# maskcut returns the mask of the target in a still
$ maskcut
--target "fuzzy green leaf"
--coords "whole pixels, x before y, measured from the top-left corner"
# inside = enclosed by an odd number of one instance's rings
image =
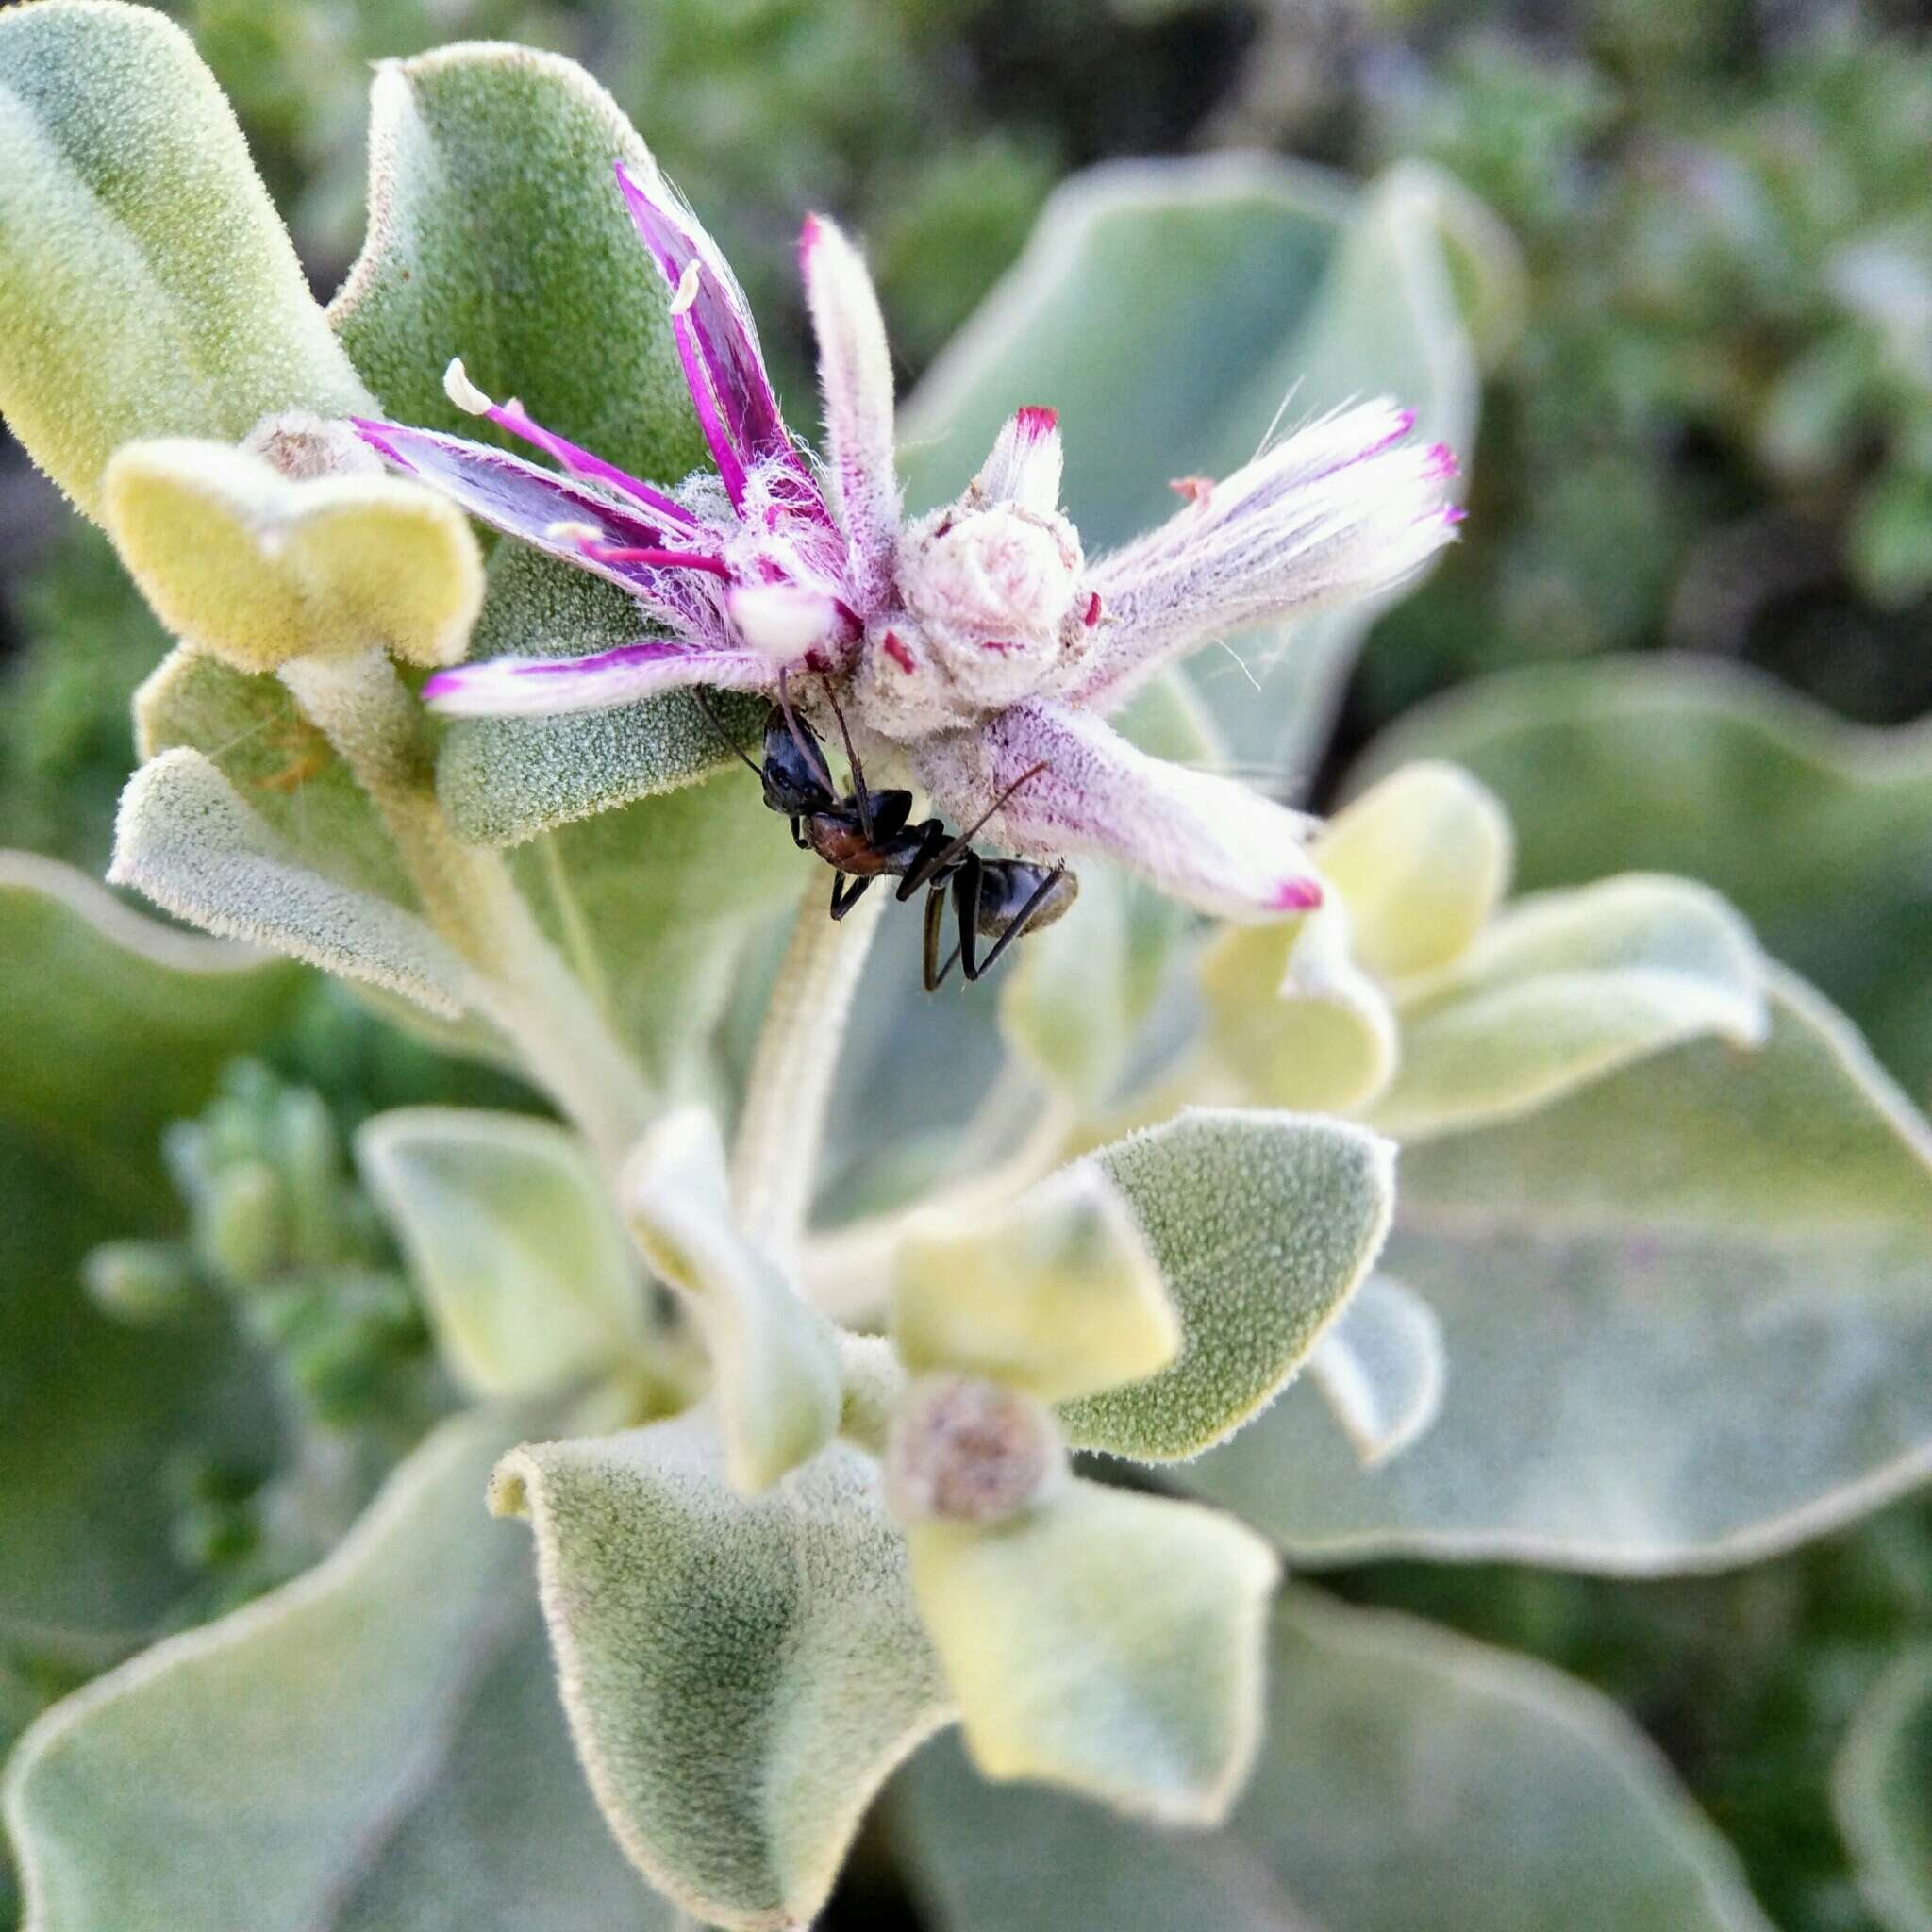
[[[437,1014],[455,1018],[467,1005],[467,968],[427,925],[394,904],[308,868],[207,757],[183,747],[156,758],[138,770],[121,798],[111,882],[135,887],[170,912],[218,935],[250,941],[413,1000]]]
[[[1157,1835],[1071,1796],[982,1785],[946,1743],[924,1752],[894,1787],[891,1810],[898,1843],[947,1932],[1169,1932],[1179,1925],[1239,1932],[1769,1932],[1729,1849],[1692,1807],[1657,1752],[1607,1700],[1550,1670],[1403,1617],[1332,1606],[1311,1592],[1290,1591],[1277,1613],[1270,1663],[1269,1720],[1257,1768],[1227,1827],[1205,1837]]]
[[[481,1501],[491,1464],[516,1429],[504,1416],[482,1411],[444,1425],[399,1470],[351,1535],[318,1570],[225,1619],[162,1642],[55,1708],[27,1735],[8,1771],[5,1809],[20,1858],[32,1932],[578,1932],[588,1923],[670,1928],[670,1912],[643,1895],[583,1790],[556,1707],[521,1538],[487,1516]]]
[[[724,1150],[715,1118],[705,1108],[688,1107],[658,1122],[626,1163],[619,1183],[622,1207],[645,1257],[662,1279],[687,1296],[711,1357],[730,1480],[744,1494],[763,1491],[827,1443],[839,1425],[843,1383],[835,1329],[808,1303],[778,1263],[742,1239],[734,1224]]]
[[[270,671],[294,656],[357,654],[376,643],[415,665],[437,665],[460,659],[483,594],[481,554],[464,519],[449,503],[419,486],[378,472],[291,479],[257,455],[221,443],[170,437],[125,445],[108,465],[105,487],[105,516],[124,561],[158,616],[183,641],[247,672]]]
[[[892,1343],[908,1371],[950,1369],[1024,1390],[1044,1402],[1062,1401],[1154,1374],[1173,1359],[1180,1343],[1179,1324],[1148,1245],[1124,1198],[1096,1166],[1079,1165],[1063,1171],[998,1209],[952,1218],[916,1217],[899,1247],[891,1312]]]
[[[1366,1473],[1321,1405],[1295,1396],[1190,1474],[1189,1486],[1274,1533],[1305,1563],[1389,1552],[1544,1562],[1615,1573],[1654,1574],[1733,1564],[1790,1544],[1868,1510],[1932,1472],[1932,1135],[1839,1014],[1789,974],[1774,974],[1771,1036],[1751,1054],[1707,1038],[1638,1062],[1522,1121],[1442,1138],[1404,1153],[1400,1208],[1386,1261],[1441,1317],[1448,1371],[1439,1420],[1405,1455]]]
[[[1362,1284],[1309,1357],[1309,1372],[1365,1467],[1373,1467],[1400,1453],[1427,1429],[1441,1408],[1446,1368],[1441,1324],[1426,1301],[1387,1274],[1375,1274]]]
[[[310,294],[293,249],[253,168],[233,113],[185,34],[154,8],[102,0],[49,0],[0,15],[0,412],[37,460],[88,514],[99,516],[101,475],[114,448],[140,436],[190,435],[239,442],[266,413],[300,408],[332,415],[368,408],[368,398]]]
[[[705,1923],[745,1932],[806,1923],[817,1914],[871,1794],[908,1752],[949,1715],[943,1686],[911,1599],[903,1544],[882,1513],[875,1465],[858,1450],[835,1442],[773,1492],[747,1502],[726,1482],[713,1416],[705,1410],[621,1436],[525,1446],[503,1462],[492,1495],[495,1507],[532,1517],[543,1600],[575,1741],[597,1798],[625,1851],[649,1879]]]
[[[1180,1353],[1170,1366],[1152,1377],[1062,1405],[1059,1416],[1073,1443],[1146,1461],[1192,1457],[1241,1426],[1287,1386],[1374,1262],[1386,1234],[1393,1199],[1393,1149],[1375,1136],[1341,1123],[1280,1114],[1203,1109],[1120,1141],[1090,1157],[1128,1200],[1158,1263],[1183,1328]]]
[[[1027,403],[1055,405],[1066,438],[1066,503],[1090,549],[1125,541],[1172,512],[1169,478],[1185,473],[1225,474],[1249,458],[1285,404],[1296,422],[1364,394],[1388,390],[1420,409],[1423,433],[1466,446],[1474,422],[1477,377],[1441,242],[1443,224],[1463,192],[1421,168],[1402,167],[1362,192],[1322,172],[1249,157],[1100,168],[1061,188],[1047,207],[1023,258],[940,358],[906,410],[903,430],[908,501],[916,507],[940,503],[964,485],[1012,408]],[[1274,638],[1235,644],[1261,683],[1260,693],[1225,659],[1204,658],[1195,677],[1238,754],[1300,774],[1324,729],[1341,679],[1374,613],[1361,607],[1307,621],[1284,651]]]
[[[979,1769],[994,1779],[1033,1778],[1074,1787],[1137,1812],[1175,1823],[1217,1824],[1232,1802],[1259,1740],[1266,1610],[1278,1573],[1269,1546],[1230,1518],[1208,1509],[1073,1479],[1057,1484],[1018,1517],[988,1526],[932,1520],[908,1530],[912,1580],[924,1617],[958,1702],[966,1744]]]
[[[1847,724],[1763,677],[1703,658],[1647,659],[1527,671],[1488,679],[1412,713],[1374,747],[1365,776],[1420,756],[1442,756],[1467,767],[1503,798],[1517,823],[1519,887],[1540,891],[1635,869],[1697,877],[1719,890],[1749,919],[1767,953],[1802,972],[1851,1015],[1886,1063],[1917,1098],[1932,1093],[1932,977],[1923,970],[1932,924],[1932,733],[1920,725],[1884,732]]]
[[[1641,1058],[1707,1034],[1744,1051],[1761,1043],[1768,1024],[1762,958],[1745,924],[1716,893],[1684,880],[1630,875],[1567,891],[1517,901],[1458,960],[1402,1004],[1401,1064],[1392,1085],[1371,1110],[1376,1125],[1407,1141],[1528,1113]]]
[[[1859,1890],[1870,1910],[1890,1932],[1932,1932],[1932,1649],[1919,1648],[1894,1657],[1861,1702],[1833,1771],[1831,1793],[1834,1814],[1852,1854]]]
[[[358,1129],[355,1145],[358,1170],[398,1236],[450,1368],[462,1384],[479,1395],[535,1396],[616,1367],[641,1353],[646,1330],[638,1262],[589,1153],[578,1140],[553,1123],[483,1110],[413,1107],[378,1115]]]

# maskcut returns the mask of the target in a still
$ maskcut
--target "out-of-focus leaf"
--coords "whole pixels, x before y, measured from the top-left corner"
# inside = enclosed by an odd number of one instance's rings
[[[478,1412],[443,1425],[398,1472],[348,1539],[313,1573],[220,1622],[165,1641],[51,1710],[25,1738],[9,1769],[5,1796],[33,1932],[577,1932],[588,1924],[669,1927],[670,1915],[637,1886],[582,1787],[555,1703],[521,1538],[487,1516],[482,1498],[491,1462],[517,1430],[501,1413]]]
[[[1206,1837],[1157,1835],[1085,1801],[1039,1790],[1007,1790],[979,1782],[949,1743],[925,1751],[893,1787],[895,1837],[945,1932],[1164,1932],[1180,1925],[1224,1932],[1769,1932],[1729,1849],[1692,1807],[1652,1745],[1605,1699],[1554,1672],[1403,1617],[1335,1607],[1310,1592],[1290,1591],[1278,1611],[1270,1671],[1269,1720],[1256,1774],[1226,1829]]]
[[[183,641],[247,672],[268,671],[297,656],[355,654],[379,644],[412,664],[434,665],[460,659],[484,593],[481,554],[464,518],[445,500],[418,485],[380,473],[290,478],[257,455],[224,443],[167,437],[125,445],[109,462],[105,480],[104,513],[122,558],[158,617]]]
[[[308,869],[207,757],[183,747],[152,759],[136,772],[122,798],[111,882],[135,887],[167,910],[220,936],[248,940],[417,1002],[434,1013],[454,1018],[468,1005],[468,969],[425,924],[391,902]]]
[[[1388,1228],[1393,1199],[1393,1149],[1378,1137],[1341,1123],[1283,1114],[1202,1109],[1124,1140],[1090,1157],[1130,1203],[1158,1264],[1181,1322],[1182,1348],[1171,1365],[1151,1377],[1061,1405],[1059,1416],[1074,1444],[1156,1462],[1193,1457],[1238,1429],[1285,1388],[1375,1259]]]
[[[37,460],[89,514],[99,515],[101,473],[115,447],[137,437],[184,434],[238,441],[268,412],[301,407],[334,415],[368,407],[368,398],[310,295],[292,246],[254,171],[233,113],[185,34],[156,9],[107,0],[54,0],[0,17],[0,411]]]
[[[401,1242],[450,1368],[462,1383],[480,1396],[538,1396],[617,1366],[641,1352],[646,1329],[639,1265],[588,1151],[576,1138],[553,1123],[479,1109],[412,1108],[390,1111],[365,1123],[355,1136],[358,1169]]]
[[[1744,923],[1716,893],[1686,880],[1630,875],[1516,902],[1459,959],[1401,1008],[1401,1068],[1370,1114],[1377,1125],[1407,1142],[1526,1114],[1633,1061],[1707,1034],[1746,1052],[1761,1042],[1768,1025],[1764,963]]]
[[[1025,1390],[1044,1402],[1068,1399],[1155,1374],[1172,1360],[1181,1341],[1177,1317],[1166,1295],[1159,1269],[1122,1195],[1095,1166],[1082,1164],[1063,1171],[1002,1208],[951,1219],[915,1218],[898,1250],[891,1312],[893,1346],[908,1370],[952,1369]]]
[[[1387,1274],[1374,1274],[1362,1284],[1309,1357],[1308,1370],[1365,1467],[1373,1467],[1400,1453],[1426,1430],[1440,1410],[1446,1371],[1441,1324],[1426,1301]]]
[[[774,1260],[743,1239],[735,1224],[724,1144],[714,1116],[693,1106],[660,1119],[626,1163],[618,1184],[625,1214],[652,1269],[685,1296],[705,1336],[716,1378],[716,1403],[730,1480],[744,1494],[761,1491],[826,1445],[840,1424],[841,1372],[836,1332]]]
[[[1122,542],[1172,512],[1171,476],[1227,473],[1251,458],[1279,417],[1293,425],[1363,394],[1390,391],[1420,410],[1420,433],[1466,447],[1474,425],[1477,375],[1442,245],[1443,220],[1467,198],[1452,182],[1407,165],[1359,193],[1322,172],[1247,157],[1110,165],[1062,186],[1045,210],[1024,255],[940,358],[905,412],[908,498],[915,507],[940,502],[964,486],[1011,408],[1029,403],[1057,407],[1067,441],[1066,503],[1090,549]],[[1194,673],[1237,755],[1276,767],[1290,785],[1305,782],[1347,668],[1374,611],[1359,606],[1308,620],[1291,635],[1235,642],[1260,690],[1224,658],[1204,656]]]
[[[981,1770],[996,1779],[1041,1779],[1088,1791],[1134,1811],[1174,1822],[1215,1824],[1225,1814],[1258,1744],[1266,1607],[1278,1575],[1274,1556],[1259,1538],[1220,1512],[1074,1479],[1055,1485],[1017,1517],[992,1525],[929,1521],[908,1530],[912,1579],[922,1611],[958,1702],[967,1746]]]
[[[1504,798],[1517,826],[1519,886],[1530,890],[1582,883],[1623,870],[1662,871],[1704,880],[1724,892],[1752,924],[1766,951],[1811,978],[1858,1024],[1878,1055],[1922,1102],[1932,1093],[1932,976],[1924,968],[1932,944],[1932,735],[1918,726],[1884,732],[1845,724],[1760,676],[1699,658],[1539,669],[1489,679],[1411,713],[1371,750],[1366,777],[1419,756],[1442,756],[1467,767]]]
[[[1932,1932],[1932,1650],[1917,1649],[1894,1658],[1860,1704],[1832,1774],[1832,1802],[1839,1827],[1852,1852],[1858,1886],[1868,1907],[1889,1932]]]
[[[1632,1574],[1718,1567],[1787,1546],[1873,1507],[1932,1471],[1932,1135],[1840,1017],[1801,983],[1775,973],[1772,1033],[1755,1053],[1704,1039],[1638,1063],[1524,1120],[1437,1141],[1407,1152],[1388,1268],[1427,1299],[1442,1323],[1448,1374],[1439,1420],[1404,1456],[1366,1472],[1318,1404],[1294,1396],[1190,1474],[1190,1486],[1274,1533],[1303,1563],[1391,1553],[1512,1558]]]
[[[536,1532],[542,1595],[579,1756],[619,1841],[646,1876],[704,1922],[744,1932],[806,1923],[815,1916],[871,1795],[905,1755],[949,1715],[944,1688],[911,1599],[903,1544],[882,1512],[872,1458],[835,1442],[773,1492],[746,1501],[725,1480],[714,1417],[705,1410],[620,1436],[529,1445],[505,1459],[491,1495],[496,1508],[529,1513]]]

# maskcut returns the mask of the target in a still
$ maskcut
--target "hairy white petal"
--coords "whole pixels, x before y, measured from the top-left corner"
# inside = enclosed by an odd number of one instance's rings
[[[792,663],[833,638],[841,625],[837,601],[824,593],[782,584],[736,585],[727,594],[729,619],[739,639],[750,650],[776,664]]]
[[[979,842],[1041,860],[1096,854],[1137,872],[1168,893],[1214,915],[1250,921],[1287,916],[1320,904],[1320,888],[1303,846],[1316,823],[1236,782],[1143,755],[1095,716],[1062,705],[1042,702],[1011,707],[974,730],[949,732],[914,747],[913,768],[946,818],[971,826],[1003,791],[1039,765],[989,822]]]
[[[1003,427],[988,458],[969,489],[968,500],[1008,504],[1046,515],[1058,511],[1063,464],[1062,445],[1055,410],[1046,408],[1025,407],[1016,411]]]

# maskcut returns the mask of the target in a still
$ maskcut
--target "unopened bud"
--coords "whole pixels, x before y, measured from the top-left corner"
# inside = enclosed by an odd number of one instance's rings
[[[1011,1517],[1031,1502],[1060,1471],[1063,1459],[1058,1433],[1046,1407],[1029,1395],[977,1377],[935,1374],[917,1381],[892,1422],[884,1464],[889,1497],[896,1514],[908,1524],[940,1520],[986,1524]]]

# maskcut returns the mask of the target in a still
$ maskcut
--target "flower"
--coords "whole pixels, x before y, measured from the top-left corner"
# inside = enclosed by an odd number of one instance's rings
[[[821,466],[786,429],[739,283],[691,209],[656,172],[617,168],[618,187],[669,289],[673,335],[715,468],[669,490],[634,477],[475,389],[457,360],[445,378],[450,397],[553,458],[556,470],[456,436],[359,419],[356,427],[390,461],[445,491],[484,522],[623,586],[657,634],[577,659],[504,658],[440,672],[425,688],[428,703],[448,714],[554,713],[605,708],[694,685],[791,698],[826,725],[831,693],[866,756],[895,758],[960,825],[986,820],[985,838],[1030,859],[1107,857],[1209,913],[1255,921],[1309,909],[1322,892],[1302,850],[1312,823],[1234,781],[1143,755],[1104,721],[1158,671],[1231,630],[1383,591],[1453,538],[1450,451],[1413,443],[1414,414],[1384,399],[1354,405],[1281,440],[1226,479],[1176,482],[1185,503],[1166,524],[1119,551],[1091,559],[1060,506],[1061,434],[1052,408],[1019,408],[958,501],[905,524],[893,457],[893,386],[883,320],[863,259],[834,223],[810,215],[800,237],[800,266],[819,349],[829,456]]]

